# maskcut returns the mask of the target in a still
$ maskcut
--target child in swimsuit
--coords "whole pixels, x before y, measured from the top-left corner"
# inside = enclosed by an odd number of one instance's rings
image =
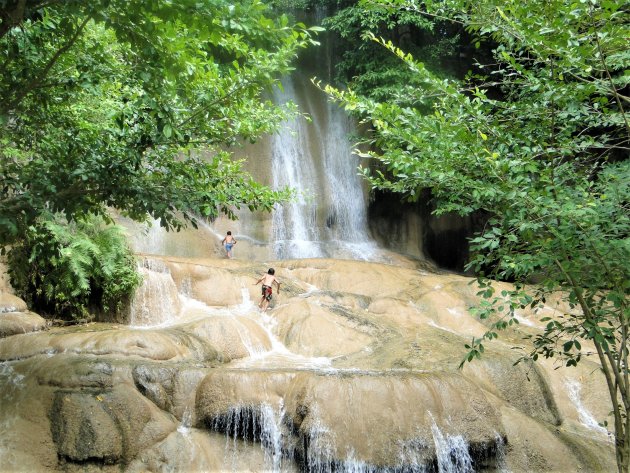
[[[255,284],[256,285],[262,282],[262,292],[261,299],[259,305],[263,312],[267,310],[269,303],[272,298],[272,286],[274,282],[277,286],[277,289],[279,294],[280,283],[276,277],[274,276],[275,272],[274,268],[269,268],[268,272],[261,277]]]
[[[232,249],[233,247],[237,242],[232,235],[231,231],[228,231],[226,237],[222,240],[222,244],[223,244],[226,250],[227,256],[227,258],[232,258]]]

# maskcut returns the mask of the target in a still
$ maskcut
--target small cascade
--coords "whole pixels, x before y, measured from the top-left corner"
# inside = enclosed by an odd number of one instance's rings
[[[580,422],[588,428],[604,435],[608,435],[608,431],[605,427],[601,426],[584,405],[580,397],[581,385],[579,381],[567,379],[565,383],[569,397],[573,403],[578,413]]]
[[[439,473],[474,473],[472,457],[470,455],[467,442],[461,435],[452,436],[443,434],[435,422],[432,423],[432,433],[435,446],[438,469]]]
[[[240,338],[243,345],[247,351],[250,357],[254,358],[259,357],[263,355],[268,352],[268,351],[259,339],[253,339],[251,335],[250,330],[247,326],[238,320],[235,320],[235,325]]]
[[[495,433],[496,453],[496,469],[498,473],[511,473],[507,466],[506,455],[506,450],[504,438],[498,433]]]
[[[193,408],[190,406],[186,406],[183,413],[181,422],[177,429],[177,431],[183,435],[187,435],[190,433],[193,423]]]
[[[272,315],[265,313],[256,312],[250,313],[250,317],[261,327],[262,327],[271,343],[271,350],[258,350],[253,347],[248,349],[250,353],[250,358],[232,361],[232,368],[241,369],[266,368],[278,366],[289,367],[296,369],[308,369],[313,370],[330,369],[332,364],[332,359],[327,357],[309,357],[293,353],[278,339],[274,332],[277,321]]]
[[[407,471],[413,473],[424,473],[430,471],[432,465],[427,464],[427,456],[426,452],[429,450],[429,446],[419,438],[413,438],[409,440],[401,443],[399,447],[399,466],[398,470],[403,471]]]
[[[190,276],[183,278],[180,283],[179,292],[181,296],[189,298],[192,298],[193,291],[192,286],[192,280]]]
[[[275,408],[267,403],[256,406],[234,406],[230,408],[226,415],[216,418],[211,428],[216,431],[223,432],[226,436],[226,455],[231,456],[239,453],[239,442],[251,442],[259,444],[264,453],[266,471],[283,472],[283,458],[293,458],[293,449],[288,446],[286,440],[288,434],[282,422],[284,415],[284,408],[282,403]],[[235,459],[226,458],[227,464],[234,463]]]
[[[284,405],[280,403],[278,410],[274,410],[270,404],[263,404],[261,407],[262,426],[261,431],[261,445],[263,446],[267,463],[272,465],[273,471],[280,471],[282,460],[283,436],[281,425],[281,421],[284,416]]]
[[[160,225],[160,220],[156,219],[151,219],[150,221],[144,224],[139,224],[125,220],[121,220],[121,223],[126,224],[128,228],[132,227],[135,231],[131,233],[130,238],[132,247],[138,252],[142,253],[159,254],[160,250],[165,247],[167,238],[167,233]]]
[[[138,327],[147,327],[171,323],[179,313],[181,308],[177,286],[174,281],[167,266],[160,260],[145,258],[138,267],[143,279],[143,283],[137,290],[132,300],[130,310],[130,325]]]
[[[143,254],[163,255],[187,257],[205,257],[216,254],[215,249],[223,238],[200,219],[198,223],[198,228],[194,228],[190,225],[178,232],[168,231],[162,226],[159,219],[150,219],[145,223],[140,223],[121,216],[115,216],[116,222],[126,228],[130,245],[135,252]]]
[[[241,286],[241,293],[242,301],[240,305],[235,309],[239,313],[244,314],[249,312],[255,308],[250,296],[249,290],[245,286]]]
[[[321,473],[331,471],[336,463],[333,448],[333,439],[331,439],[331,432],[329,428],[321,422],[320,417],[315,411],[312,416],[315,420],[311,426],[305,443],[306,445],[305,459],[304,460],[307,471],[315,473]],[[341,471],[345,471],[342,466]]]
[[[332,471],[347,473],[366,473],[397,472],[397,470],[388,469],[384,470],[375,466],[356,459],[353,452],[350,452],[347,458],[342,461],[333,461],[329,459],[323,462],[321,458],[316,458],[314,462],[312,457],[308,461],[307,471],[315,473],[328,473]],[[410,471],[410,473],[416,473],[415,470],[409,470],[405,469],[400,471]],[[425,470],[417,470],[417,473],[423,473]]]

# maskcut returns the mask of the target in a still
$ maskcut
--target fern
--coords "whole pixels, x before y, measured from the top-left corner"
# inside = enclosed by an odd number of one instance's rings
[[[101,218],[91,217],[69,224],[59,217],[50,216],[31,228],[21,242],[13,247],[8,256],[9,272],[13,286],[34,310],[50,315],[76,319],[89,317],[89,309],[118,311],[141,281],[133,256],[127,245],[124,233],[120,227],[109,225]]]

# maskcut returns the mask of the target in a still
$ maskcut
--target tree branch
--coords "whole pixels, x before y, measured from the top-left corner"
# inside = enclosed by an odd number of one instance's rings
[[[68,51],[75,43],[83,30],[91,18],[91,15],[87,15],[68,42],[58,50],[48,62],[41,72],[28,84],[20,89],[20,91],[17,96],[4,107],[5,112],[11,110],[17,107],[21,100],[24,98],[43,81],[54,65],[64,53]]]
[[[615,88],[614,82],[607,64],[606,64],[604,52],[600,42],[599,37],[598,31],[599,30],[595,29],[595,40],[599,54],[599,58],[602,65],[604,71],[610,84],[611,89],[618,105],[626,127],[626,132],[630,138],[630,125],[626,116],[621,99],[618,92],[616,86]],[[593,8],[592,4],[588,4],[590,5],[589,12],[592,23],[594,23],[593,14]]]
[[[19,0],[12,11],[9,11],[1,16],[2,22],[0,26],[0,39],[4,37],[12,28],[18,25],[23,21],[26,4],[26,0]]]

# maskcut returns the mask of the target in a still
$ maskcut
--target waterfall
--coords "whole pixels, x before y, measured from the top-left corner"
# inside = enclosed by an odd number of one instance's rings
[[[272,238],[274,245],[274,253],[277,258],[348,257],[354,259],[371,259],[376,247],[368,235],[367,226],[366,201],[361,180],[357,173],[358,157],[352,153],[351,135],[354,131],[353,122],[339,109],[326,101],[302,75],[296,74],[284,82],[283,91],[277,91],[273,99],[278,103],[297,102],[302,110],[314,119],[310,124],[302,117],[288,122],[271,140],[272,170],[273,188],[291,187],[299,190],[298,199],[275,210],[272,219]]]
[[[300,190],[297,200],[278,209],[273,213],[272,230],[274,243],[274,251],[279,258],[324,256],[318,244],[317,213],[317,207],[312,195],[313,190],[310,186],[317,182],[314,163],[310,157],[307,128],[305,123],[301,120],[296,120],[286,124],[277,135],[272,138],[272,177],[275,188],[290,186]],[[284,88],[284,92],[277,92],[276,101],[285,101],[295,96],[292,82],[288,82]]]
[[[263,214],[240,211],[238,223],[221,217],[210,224],[200,219],[197,230],[190,228],[178,233],[165,231],[155,219],[148,225],[141,225],[119,216],[116,220],[127,228],[131,245],[139,253],[189,257],[223,256],[223,252],[219,243],[227,230],[233,231],[238,242],[235,257],[255,260],[330,257],[375,261],[388,259],[382,256],[368,232],[367,199],[362,179],[358,174],[359,157],[352,153],[352,137],[356,132],[354,123],[341,109],[329,103],[323,93],[317,90],[306,77],[297,73],[284,81],[283,91],[275,91],[273,99],[277,103],[295,102],[311,121],[301,116],[286,122],[276,134],[264,139],[248,152],[259,156],[252,173],[255,178],[277,189],[289,187],[297,191],[296,200],[276,207],[272,212],[270,225]]]
[[[419,439],[411,439],[401,446],[399,466],[392,467],[383,467],[367,463],[357,458],[354,451],[350,449],[342,460],[335,456],[335,435],[314,413],[314,421],[303,440],[291,439],[291,431],[287,429],[283,402],[276,407],[266,403],[258,405],[239,405],[230,407],[226,413],[215,418],[210,429],[226,434],[226,456],[237,454],[240,442],[249,442],[258,443],[265,455],[266,471],[280,472],[285,470],[287,465],[296,458],[296,445],[304,445],[302,470],[314,473],[325,473],[333,471],[345,473],[376,473],[380,472],[403,473],[426,473],[435,471],[436,466],[439,473],[471,473],[475,472],[467,441],[460,435],[444,435],[434,421],[432,427],[435,452],[435,464],[426,455],[428,446]],[[497,449],[503,448],[503,439],[497,434]],[[235,463],[235,459],[226,458],[225,463]],[[507,471],[503,465],[499,471]]]
[[[248,147],[234,151],[236,158],[247,160],[248,171],[255,179],[275,189],[290,187],[298,192],[295,200],[275,207],[270,217],[262,212],[237,211],[237,223],[222,216],[210,223],[199,218],[197,230],[189,227],[179,232],[167,232],[156,219],[147,224],[139,224],[121,216],[116,217],[118,222],[127,228],[131,245],[138,253],[188,257],[216,257],[225,255],[220,243],[227,230],[232,231],[239,243],[236,247],[235,258],[259,260],[330,257],[374,261],[390,261],[380,250],[368,232],[367,191],[364,181],[358,174],[359,157],[353,153],[353,138],[358,132],[353,120],[341,109],[328,101],[326,96],[311,83],[307,73],[296,72],[284,80],[282,90],[275,90],[272,99],[277,104],[296,103],[302,114],[283,123],[278,132]]]
[[[570,400],[572,401],[578,413],[580,422],[588,428],[604,435],[608,435],[607,429],[601,425],[599,423],[587,409],[584,405],[580,397],[581,385],[579,381],[567,379],[565,383]]]
[[[507,466],[506,455],[506,451],[505,442],[502,436],[497,432],[495,432],[496,454],[496,468],[498,473],[511,473]]]
[[[238,442],[257,442],[263,450],[266,466],[265,471],[283,472],[282,460],[284,456],[292,457],[293,453],[285,439],[287,435],[284,431],[282,420],[284,416],[284,408],[282,404],[275,408],[268,404],[262,404],[258,406],[245,405],[241,406],[232,406],[225,416],[217,417],[212,426],[213,430],[224,432],[226,436],[226,455],[238,455]],[[227,458],[227,463],[235,463]]]
[[[439,473],[474,473],[471,457],[468,450],[468,445],[464,438],[460,435],[452,436],[443,434],[435,422],[432,423],[432,431],[435,447]]]
[[[137,290],[131,302],[130,313],[130,325],[142,327],[154,326],[174,321],[181,309],[177,287],[168,268],[163,262],[153,259],[144,259],[138,266],[143,278],[143,283]]]

